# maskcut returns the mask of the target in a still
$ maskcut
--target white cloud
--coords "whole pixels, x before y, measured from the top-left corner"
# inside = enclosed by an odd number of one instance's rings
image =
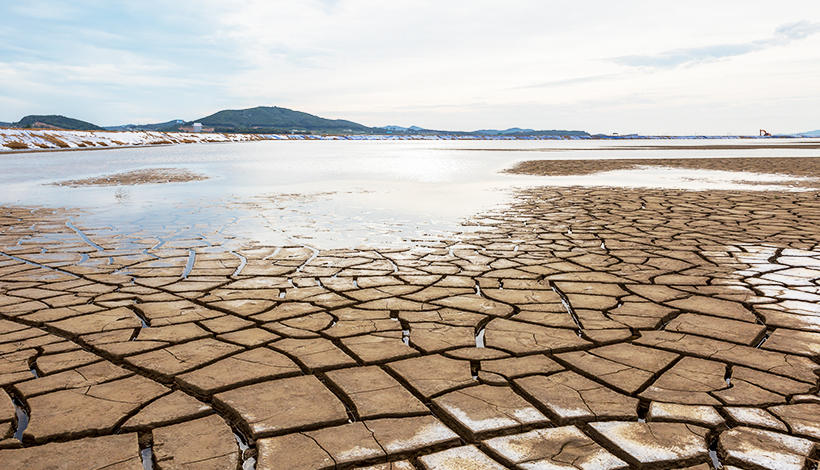
[[[459,130],[514,127],[628,131],[653,132],[707,133],[716,122],[703,115],[721,115],[720,127],[743,133],[752,114],[759,120],[771,109],[783,131],[819,127],[810,120],[817,116],[795,98],[813,95],[820,67],[820,3],[813,0],[785,0],[776,7],[757,1],[624,2],[511,0],[380,2],[373,0],[235,0],[183,0],[172,3],[149,0],[133,3],[80,0],[73,2],[34,0],[25,4],[0,5],[0,15],[7,19],[0,35],[0,99],[4,99],[0,120],[15,120],[42,108],[105,125],[133,122],[155,116],[158,122],[174,118],[195,119],[225,108],[279,105],[327,117],[350,119],[368,125],[399,124]]]
[[[736,44],[725,44],[672,50],[650,55],[634,55],[617,57],[612,60],[617,64],[637,67],[672,68],[683,65],[689,65],[737,56],[759,51],[772,47],[786,45],[795,40],[803,39],[820,31],[820,23],[805,20],[781,25],[777,27],[773,36],[769,38]]]

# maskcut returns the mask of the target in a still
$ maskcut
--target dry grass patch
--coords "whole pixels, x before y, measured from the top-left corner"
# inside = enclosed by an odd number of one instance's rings
[[[70,146],[65,142],[51,135],[47,134],[42,134],[41,137],[46,140],[52,143],[58,147],[61,148],[69,148]]]
[[[22,142],[16,141],[13,141],[2,144],[6,147],[15,150],[20,150],[29,149],[28,145]]]

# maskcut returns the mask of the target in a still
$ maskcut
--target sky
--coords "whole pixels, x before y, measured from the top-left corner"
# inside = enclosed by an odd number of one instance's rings
[[[820,3],[816,0],[766,2],[751,0],[693,1],[422,0],[398,2],[367,0],[194,0],[124,2],[107,0],[0,0],[0,121],[13,122],[29,114],[61,114],[105,126],[199,119],[223,109],[280,106],[334,119],[347,119],[369,126],[397,125],[452,130],[524,128],[582,130],[593,133],[665,135],[756,135],[761,128],[777,134],[820,130]]]

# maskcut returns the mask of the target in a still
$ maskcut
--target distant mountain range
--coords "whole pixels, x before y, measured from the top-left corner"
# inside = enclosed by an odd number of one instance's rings
[[[529,135],[535,136],[540,135],[577,136],[589,136],[588,132],[573,130],[544,130],[538,131],[531,129],[512,128],[504,130],[496,130],[486,129],[474,131],[454,131],[434,130],[422,128],[417,126],[405,127],[392,125],[376,128],[391,133],[418,134],[429,134],[472,135],[502,136]]]
[[[279,107],[257,107],[243,110],[225,110],[191,121],[185,121],[180,119],[154,124],[132,124],[102,127],[83,121],[58,115],[44,116],[27,116],[16,123],[0,123],[8,127],[83,130],[140,131],[191,131],[195,123],[202,124],[203,130],[221,133],[308,134],[415,134],[430,135],[439,134],[462,135],[549,135],[588,136],[588,132],[582,131],[548,130],[538,131],[531,129],[512,128],[504,130],[484,129],[472,132],[435,130],[414,126],[407,127],[389,126],[371,128],[352,121],[328,119],[302,112]]]
[[[194,123],[200,123],[206,131],[223,133],[304,134],[391,134],[434,135],[441,134],[467,136],[590,136],[586,131],[572,130],[538,130],[516,127],[503,130],[487,129],[472,131],[452,131],[428,129],[416,126],[404,127],[393,125],[372,128],[347,120],[326,119],[306,113],[285,108],[260,106],[260,107],[238,110],[224,110],[196,120],[190,121],[179,119],[153,124],[132,124],[101,127],[88,122],[59,115],[32,115],[26,116],[16,123],[0,122],[0,127],[75,130],[148,131],[160,131],[167,132],[192,130]],[[820,137],[820,130],[790,134],[778,134],[778,136],[790,136]]]

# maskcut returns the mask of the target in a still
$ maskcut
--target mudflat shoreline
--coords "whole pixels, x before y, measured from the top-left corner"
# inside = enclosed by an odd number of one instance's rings
[[[820,200],[814,192],[696,191],[649,189],[543,187],[520,191],[512,205],[481,215],[482,230],[431,246],[414,248],[318,250],[305,245],[262,246],[249,239],[243,249],[224,251],[200,238],[166,245],[153,233],[118,234],[83,222],[82,213],[65,210],[2,207],[0,219],[0,460],[13,468],[43,468],[70,456],[77,469],[126,463],[138,469],[144,457],[160,466],[198,463],[198,468],[231,469],[254,458],[257,469],[299,468],[432,469],[442,460],[489,468],[521,468],[527,462],[608,468],[710,469],[713,461],[743,469],[811,466],[820,437],[820,320]],[[814,176],[819,158],[771,159],[671,159],[684,165]],[[532,174],[585,174],[658,162],[642,160],[530,161],[510,171]]]
[[[642,167],[659,167],[765,173],[817,178],[820,174],[820,157],[711,157],[707,158],[645,159],[545,160],[523,161],[504,172],[514,174],[550,176],[585,175],[609,171],[631,169]]]

